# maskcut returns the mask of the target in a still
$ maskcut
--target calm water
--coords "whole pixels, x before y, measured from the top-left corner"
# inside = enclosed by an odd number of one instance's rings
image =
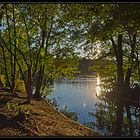
[[[63,108],[67,107],[66,111],[72,112],[76,112],[78,115],[78,119],[77,121],[82,124],[86,124],[89,127],[100,132],[104,135],[112,135],[113,131],[117,124],[115,124],[117,114],[116,113],[116,106],[113,102],[109,102],[101,100],[100,100],[97,96],[103,95],[101,93],[101,88],[100,86],[101,82],[99,77],[94,74],[92,75],[81,75],[79,76],[75,79],[60,79],[55,81],[53,86],[54,86],[53,92],[49,95],[46,97],[51,100],[55,99],[56,103],[57,102],[59,112]],[[123,112],[122,135],[123,136],[138,136],[139,134],[139,125],[140,121],[139,114],[139,108],[138,108],[134,106],[127,106],[126,110],[126,106],[123,106],[124,111]]]
[[[97,79],[96,75],[81,75],[74,79],[60,79],[54,82],[54,89],[53,94],[49,95],[47,98],[51,99],[55,98],[57,102],[60,106],[59,105],[59,109],[64,107],[67,106],[68,111],[77,112],[78,114],[78,122],[82,123],[88,122],[95,121],[95,118],[90,116],[89,117],[89,112],[95,112],[95,103],[99,101],[99,100],[96,95],[96,90],[99,90],[98,83],[99,85],[99,79]]]

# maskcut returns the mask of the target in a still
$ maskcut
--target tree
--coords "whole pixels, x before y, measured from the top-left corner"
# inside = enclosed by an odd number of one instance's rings
[[[4,27],[0,37],[1,47],[3,51],[3,55],[5,64],[5,68],[6,72],[8,69],[7,67],[9,63],[9,56],[5,57],[5,51],[10,54],[11,70],[9,73],[13,76],[9,80],[10,84],[12,79],[11,90],[15,85],[15,80],[19,78],[17,75],[21,74],[20,79],[21,77],[24,82],[29,103],[31,99],[33,92],[33,87],[36,89],[35,94],[36,97],[40,97],[40,93],[44,88],[48,79],[55,79],[65,75],[70,77],[78,72],[78,60],[77,53],[74,52],[74,45],[69,43],[68,33],[65,26],[61,26],[58,22],[60,18],[60,14],[59,10],[60,6],[53,4],[48,4],[44,5],[44,4],[35,5],[29,4],[30,5],[24,4],[15,5],[11,4],[5,4],[5,7],[3,7],[5,11],[2,18]],[[5,75],[6,75],[8,81],[8,71]],[[32,82],[35,80],[37,82]],[[12,14],[9,12],[12,11]],[[10,28],[13,27],[13,30]]]
[[[117,98],[121,98],[126,96],[124,95],[128,92],[131,85],[131,81],[132,73],[136,75],[137,71],[134,67],[138,67],[138,72],[139,70],[138,58],[138,51],[136,46],[138,45],[139,25],[139,21],[138,19],[140,11],[138,10],[140,9],[139,5],[131,4],[95,4],[91,5],[91,4],[84,5],[80,4],[75,4],[77,5],[71,5],[69,9],[67,6],[69,5],[65,5],[64,4],[63,9],[65,12],[64,17],[68,17],[67,19],[71,24],[75,23],[76,25],[81,26],[87,27],[87,29],[85,29],[84,35],[86,39],[82,46],[83,46],[85,51],[89,51],[93,52],[94,45],[97,51],[99,48],[100,52],[103,50],[106,54],[105,54],[100,58],[105,58],[103,57],[109,58],[108,55],[110,56],[110,59],[116,61],[116,74],[117,72],[116,88]],[[123,108],[120,102],[118,102],[117,110],[117,114],[121,115],[117,115],[116,122],[117,125],[116,130],[116,135],[121,135],[122,122],[123,118]],[[100,43],[101,45],[97,46],[96,47],[95,44],[99,44]],[[100,47],[104,43],[104,48]],[[105,51],[106,48],[109,51]],[[101,51],[100,48],[102,48],[102,49]],[[78,36],[81,37],[81,35]],[[94,56],[97,57],[97,55]],[[127,53],[124,52],[126,51]]]
[[[139,14],[139,5],[131,4],[86,4],[88,5],[82,4],[73,4],[69,5],[65,4],[61,6],[63,7],[62,8],[65,13],[63,16],[71,26],[75,24],[77,26],[82,27],[78,29],[74,32],[77,32],[77,36],[81,37],[83,39],[82,43],[79,39],[79,43],[81,43],[81,47],[83,47],[85,51],[91,53],[91,55],[96,55],[92,57],[94,58],[98,58],[97,54],[102,58],[106,58],[111,59],[116,61],[117,75],[117,81],[118,88],[120,88],[124,85],[128,88],[130,85],[130,79],[132,72],[134,66],[136,54],[136,49],[139,42],[138,43],[139,29],[139,22],[138,18]],[[130,65],[126,65],[128,61],[132,63]],[[82,33],[79,31],[82,30]],[[75,17],[77,18],[72,18]]]

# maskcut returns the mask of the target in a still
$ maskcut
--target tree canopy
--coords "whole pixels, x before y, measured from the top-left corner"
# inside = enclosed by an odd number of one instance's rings
[[[97,64],[91,68],[105,77],[110,77],[116,84],[119,89],[123,86],[127,88],[132,85],[133,80],[140,82],[140,59],[139,55],[140,50],[139,43],[139,28],[140,6],[136,4],[120,4],[104,3],[82,4],[77,4],[1,4],[0,18],[1,22],[0,43],[0,48],[2,61],[0,62],[1,70],[1,75],[6,76],[6,84],[14,93],[16,86],[16,81],[23,80],[25,85],[25,89],[29,99],[32,97],[33,87],[36,87],[35,94],[36,97],[40,96],[40,93],[44,88],[46,81],[51,79],[53,80],[63,76],[72,77],[78,72],[79,56],[75,49],[83,49],[88,58],[94,59]]]

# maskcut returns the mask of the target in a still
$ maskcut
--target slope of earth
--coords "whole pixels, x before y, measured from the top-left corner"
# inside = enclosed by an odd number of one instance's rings
[[[0,136],[90,136],[97,137],[102,135],[92,130],[87,127],[80,124],[68,118],[61,113],[55,110],[52,105],[49,104],[46,100],[42,99],[37,100],[33,99],[32,100],[30,104],[25,103],[26,99],[25,95],[21,94],[18,95],[18,97],[12,97],[8,92],[0,91]],[[8,104],[18,104],[18,106],[22,109],[12,109],[8,107]],[[20,115],[19,110],[26,112],[24,114],[27,112],[29,113],[25,115],[21,114]]]

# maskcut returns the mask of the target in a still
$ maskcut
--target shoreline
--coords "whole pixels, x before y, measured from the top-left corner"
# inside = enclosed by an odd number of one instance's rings
[[[13,123],[13,125],[5,127],[7,122],[0,124],[0,136],[35,136],[36,133],[39,136],[56,136],[54,137],[63,136],[87,136],[98,137],[102,136],[100,133],[93,130],[79,123],[74,121],[67,117],[63,114],[62,113],[57,111],[48,101],[42,98],[43,99],[38,100],[34,99],[33,98],[30,104],[22,104],[21,106],[23,107],[30,112],[28,117],[20,124],[22,124],[30,130],[32,131],[30,132],[25,132],[22,127],[18,125]],[[0,91],[0,96],[1,94],[5,95],[4,97],[8,99],[8,102],[18,103],[22,103],[25,99],[25,95],[24,95],[20,93],[19,96],[20,97],[11,97],[6,96],[7,92],[4,92]],[[17,113],[17,111],[10,111],[5,108],[5,106],[3,106],[3,111],[0,111],[1,112],[6,113],[12,118],[16,117]],[[36,132],[33,134],[31,134],[31,132]],[[3,117],[1,114],[0,117]]]

